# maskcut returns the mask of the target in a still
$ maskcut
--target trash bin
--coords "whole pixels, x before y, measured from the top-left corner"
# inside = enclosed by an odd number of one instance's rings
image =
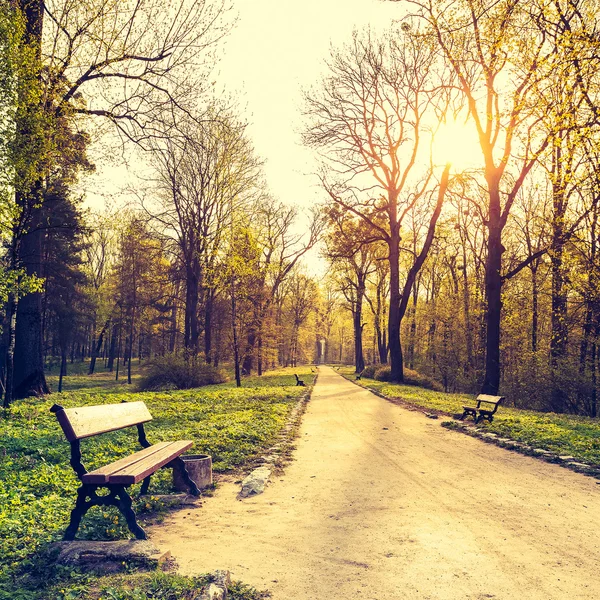
[[[212,476],[212,458],[208,455],[199,454],[197,455],[185,455],[181,456],[191,479],[195,482],[199,489],[205,488],[211,485],[213,481]],[[188,492],[189,488],[185,483],[178,469],[173,469],[173,485],[176,490],[181,491]]]

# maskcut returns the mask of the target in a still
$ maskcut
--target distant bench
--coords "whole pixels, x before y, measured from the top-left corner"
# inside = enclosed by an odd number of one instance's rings
[[[193,445],[193,441],[162,442],[152,445],[147,441],[143,424],[153,419],[144,402],[99,405],[64,409],[56,404],[50,409],[56,416],[65,436],[71,445],[71,464],[82,484],[78,491],[75,507],[72,511],[69,525],[64,535],[64,540],[74,540],[83,515],[93,506],[116,506],[125,518],[130,531],[139,539],[146,539],[145,531],[137,524],[131,498],[125,488],[143,480],[140,492],[142,496],[147,493],[151,475],[162,467],[172,467],[179,470],[184,482],[189,486],[190,493],[196,496],[200,493],[195,483],[191,480],[180,455]],[[133,426],[137,426],[138,440],[143,449],[131,455],[89,472],[81,462],[80,440],[85,438]],[[108,495],[98,496],[97,491],[100,487],[109,489]]]
[[[505,397],[482,394],[476,398],[476,406],[463,406],[463,413],[460,419],[463,420],[468,416],[472,416],[476,424],[486,418],[491,424],[493,417],[501,403],[505,400]],[[486,408],[481,408],[482,403],[486,405]]]

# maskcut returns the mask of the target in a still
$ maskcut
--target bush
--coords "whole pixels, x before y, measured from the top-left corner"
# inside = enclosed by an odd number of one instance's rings
[[[404,384],[416,386],[436,391],[444,391],[443,386],[436,381],[411,369],[404,368]],[[370,365],[363,370],[361,376],[366,377],[373,378],[379,381],[391,382],[391,367],[388,365],[379,366],[375,365]]]
[[[227,378],[225,372],[196,358],[186,359],[182,356],[171,354],[153,359],[148,363],[145,374],[140,384],[140,390],[145,391],[160,391],[176,389],[187,389],[226,382]]]
[[[440,392],[443,392],[444,390],[443,386],[438,382],[432,379],[413,370],[405,368],[404,371],[404,383],[409,385],[413,385]]]
[[[371,365],[367,365],[362,371],[360,375],[365,378],[374,378],[374,375],[378,365],[372,364]]]
[[[388,382],[391,381],[391,367],[388,365],[378,367],[375,371],[374,376],[376,380]]]

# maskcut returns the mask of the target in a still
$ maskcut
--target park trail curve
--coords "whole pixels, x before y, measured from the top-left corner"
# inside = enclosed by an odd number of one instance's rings
[[[201,507],[178,511],[151,531],[151,539],[163,548],[170,549],[182,573],[193,575],[217,569],[230,569],[233,578],[272,592],[274,600],[393,600],[424,599],[597,600],[600,596],[600,487],[593,478],[494,446],[444,427],[420,413],[401,408],[344,379],[331,368],[322,367],[300,429],[294,460],[263,494],[243,501],[235,500],[239,485],[224,483]]]

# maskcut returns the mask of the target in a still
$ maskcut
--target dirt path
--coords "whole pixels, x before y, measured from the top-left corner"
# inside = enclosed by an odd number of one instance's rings
[[[419,413],[404,410],[352,384],[328,368],[322,368],[303,422],[294,458],[283,477],[276,479],[262,495],[242,502],[234,499],[239,487],[226,483],[200,508],[179,512],[151,531],[151,539],[171,551],[185,574],[196,574],[219,568],[230,570],[234,578],[272,591],[274,600],[345,600],[464,599],[557,600],[596,599],[600,597],[600,487],[595,480],[443,428]]]

